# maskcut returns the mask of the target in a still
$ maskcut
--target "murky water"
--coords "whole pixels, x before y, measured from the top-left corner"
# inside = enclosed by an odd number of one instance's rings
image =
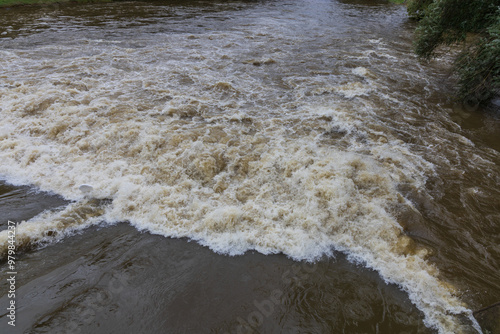
[[[478,328],[471,311],[500,300],[499,268],[500,202],[500,122],[496,116],[451,100],[450,57],[444,56],[429,64],[420,64],[411,51],[413,24],[407,20],[404,8],[381,1],[312,1],[125,3],[2,9],[0,29],[0,156],[0,174],[7,183],[2,188],[2,228],[10,220],[27,220],[18,226],[17,241],[21,255],[18,261],[18,327],[10,328],[3,313],[0,326],[16,333],[116,333],[120,332],[267,333],[406,332],[475,333]],[[7,250],[7,230],[0,232],[1,253]],[[81,184],[91,185],[93,190],[85,195],[78,189]]]

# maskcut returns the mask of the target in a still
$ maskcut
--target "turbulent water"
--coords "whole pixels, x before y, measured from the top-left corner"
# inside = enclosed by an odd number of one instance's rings
[[[127,3],[18,10],[0,23],[0,175],[11,184],[32,186],[58,195],[73,202],[58,210],[49,210],[18,226],[18,243],[27,249],[41,241],[54,241],[91,225],[126,221],[138,229],[163,236],[192,239],[218,253],[238,255],[253,249],[263,254],[282,253],[296,260],[314,261],[340,250],[352,261],[375,270],[385,282],[397,284],[423,314],[425,326],[441,333],[477,332],[471,309],[500,297],[499,272],[500,156],[498,152],[498,120],[477,114],[468,106],[453,106],[447,96],[454,81],[446,75],[451,60],[443,56],[435,63],[421,64],[411,52],[412,28],[403,7],[375,1],[310,1],[175,3]],[[7,246],[7,232],[0,232],[3,253]],[[84,183],[92,186],[90,193],[83,194],[78,187]],[[489,297],[475,295],[489,290]]]

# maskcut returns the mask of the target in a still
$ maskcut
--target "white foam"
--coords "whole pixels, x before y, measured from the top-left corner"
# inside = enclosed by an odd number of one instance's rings
[[[369,73],[367,69],[363,67],[357,67],[352,70],[353,74],[355,74],[361,76],[365,76]]]
[[[82,200],[84,201],[69,204],[67,207],[61,210],[49,211],[45,211],[28,221],[21,222],[16,226],[15,235],[16,247],[18,250],[40,246],[50,242],[55,242],[61,240],[65,237],[90,226],[102,222],[101,216],[104,212],[104,202],[96,200]],[[9,242],[9,230],[4,230],[0,232],[0,257],[4,257],[7,253]]]

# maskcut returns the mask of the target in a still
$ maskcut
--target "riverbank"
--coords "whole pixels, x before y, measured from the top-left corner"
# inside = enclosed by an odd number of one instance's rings
[[[111,2],[114,0],[0,0],[0,8],[5,7],[9,7],[27,5],[33,5],[37,6],[61,4],[66,3],[94,3],[98,2],[100,3]]]

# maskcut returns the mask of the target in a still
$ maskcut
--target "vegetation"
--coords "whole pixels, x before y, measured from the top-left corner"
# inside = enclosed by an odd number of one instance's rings
[[[465,49],[457,59],[455,65],[459,78],[459,94],[462,98],[479,103],[486,103],[492,98],[500,95],[500,0],[409,0],[407,9],[410,16],[420,20],[416,33],[415,52],[425,60],[434,57],[436,48],[441,45],[449,45],[465,41]]]

